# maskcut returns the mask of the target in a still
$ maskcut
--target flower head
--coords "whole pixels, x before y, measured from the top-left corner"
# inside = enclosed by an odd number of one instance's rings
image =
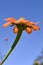
[[[28,34],[31,34],[33,29],[34,31],[39,30],[41,29],[37,26],[35,25],[37,24],[28,20],[24,20],[26,19],[22,17],[17,20],[11,17],[12,18],[9,18],[3,19],[7,21],[5,22],[7,23],[3,24],[4,29],[5,28],[9,25],[13,25],[14,26],[13,31],[14,33],[18,33],[18,29],[21,28],[21,30],[25,30]]]

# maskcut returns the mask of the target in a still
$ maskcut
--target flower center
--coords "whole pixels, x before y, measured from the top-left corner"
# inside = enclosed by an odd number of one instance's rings
[[[21,30],[25,30],[26,29],[26,25],[24,24],[16,24],[17,28],[19,29],[20,27]]]

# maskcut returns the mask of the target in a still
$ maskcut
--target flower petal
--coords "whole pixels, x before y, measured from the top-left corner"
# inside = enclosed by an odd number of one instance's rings
[[[39,30],[41,29],[37,26],[32,26],[34,31]]]
[[[11,17],[9,18],[4,19],[5,21],[13,23],[17,20]]]
[[[26,24],[25,22],[26,26],[33,27],[31,26],[36,25],[32,22],[26,22]]]
[[[18,33],[18,29],[16,25],[13,29],[14,34],[15,33]]]
[[[32,33],[32,29],[27,27],[26,30],[27,33],[30,34]]]
[[[11,23],[8,22],[8,23],[3,24],[3,28],[6,28],[7,26],[11,24]]]

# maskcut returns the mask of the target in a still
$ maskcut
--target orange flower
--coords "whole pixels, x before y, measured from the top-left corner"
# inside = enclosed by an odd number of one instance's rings
[[[3,26],[5,28],[9,25],[15,25],[13,31],[14,33],[18,33],[18,29],[21,27],[22,30],[27,30],[25,31],[29,34],[31,34],[33,29],[34,31],[39,30],[41,29],[37,26],[35,25],[37,24],[28,20],[26,20],[22,17],[17,20],[11,17],[12,18],[7,18],[5,19],[6,21],[5,25],[4,23]]]

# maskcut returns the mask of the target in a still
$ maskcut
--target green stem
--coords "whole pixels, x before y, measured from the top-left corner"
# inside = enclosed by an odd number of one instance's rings
[[[2,61],[1,64],[2,65],[8,57],[13,50],[17,44],[21,36],[22,32],[23,31],[19,29],[18,32],[18,33],[15,40],[10,49]]]

